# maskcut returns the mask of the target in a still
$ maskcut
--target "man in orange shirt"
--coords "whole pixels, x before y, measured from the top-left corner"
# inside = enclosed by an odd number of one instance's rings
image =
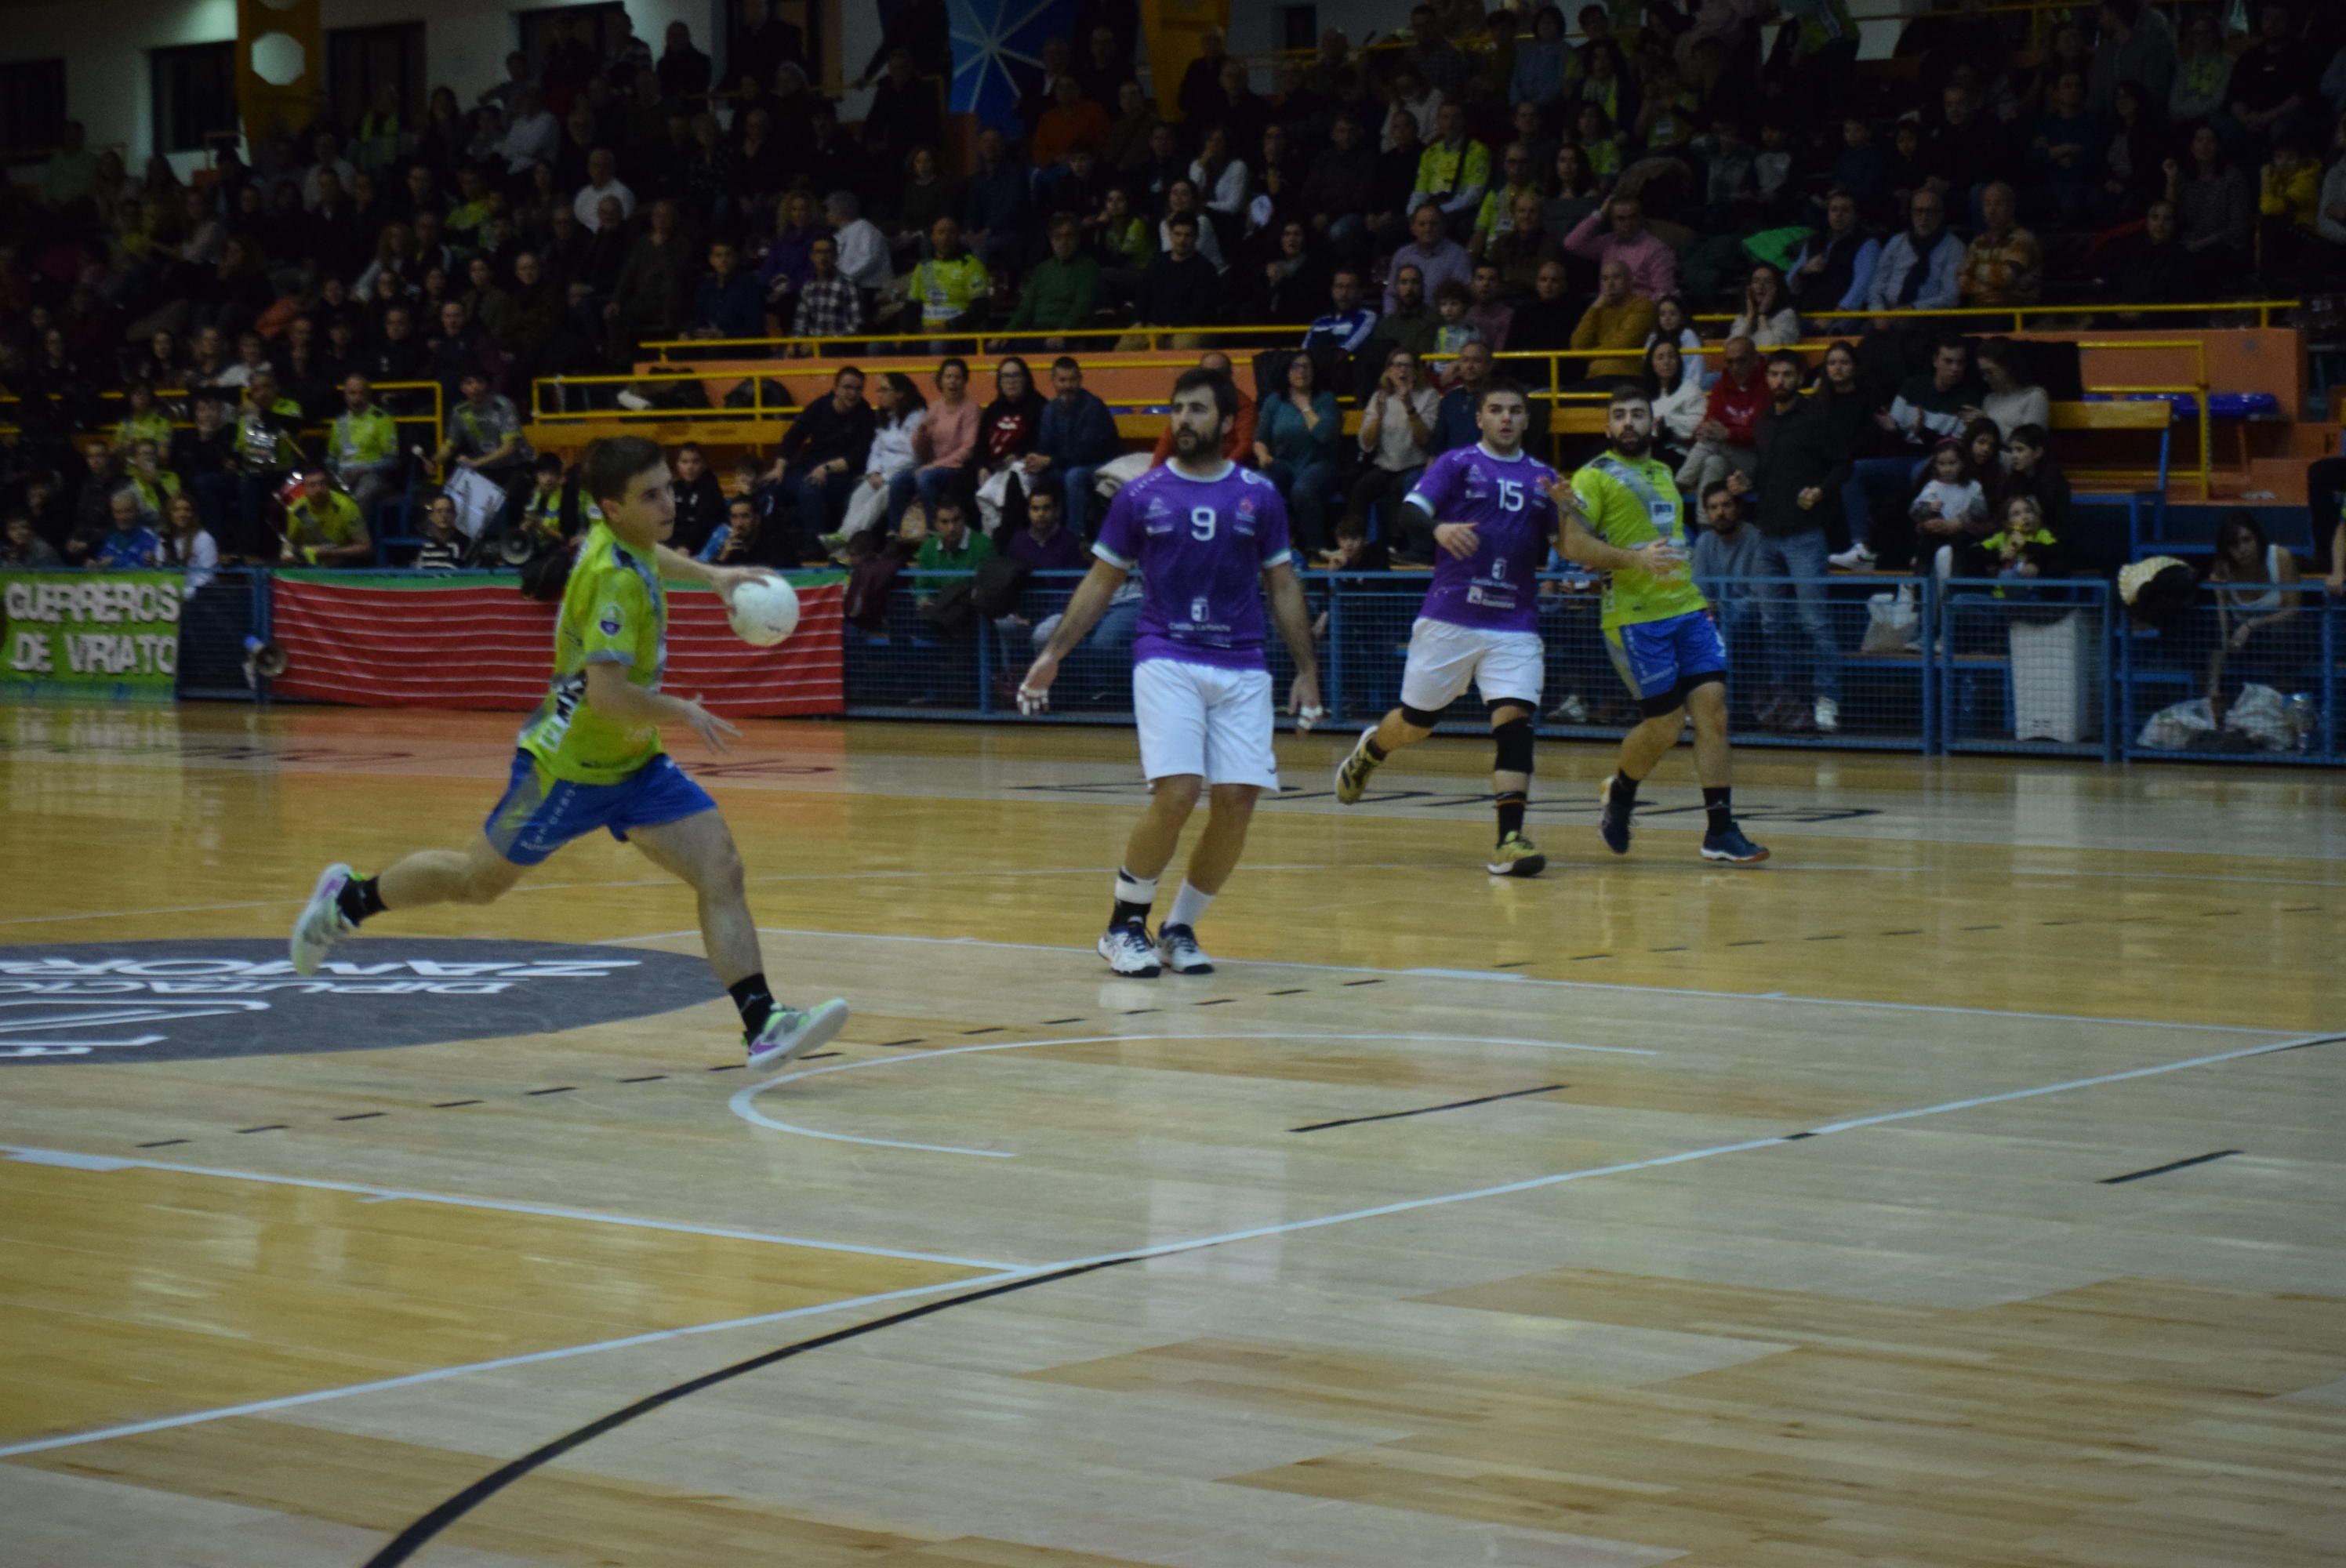
[[[1054,106],[1040,117],[1032,137],[1032,161],[1039,170],[1063,168],[1073,151],[1080,148],[1097,155],[1111,127],[1110,115],[1103,105],[1087,97],[1080,81],[1073,76],[1062,76],[1056,81]]]

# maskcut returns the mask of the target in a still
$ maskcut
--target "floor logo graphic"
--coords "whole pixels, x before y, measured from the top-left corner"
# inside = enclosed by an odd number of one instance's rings
[[[348,942],[311,978],[293,973],[282,942],[267,940],[173,941],[0,947],[0,1062],[179,1060],[374,1049],[546,1032],[652,1015],[709,1000],[719,993],[701,959],[650,950],[524,942],[362,938]]]

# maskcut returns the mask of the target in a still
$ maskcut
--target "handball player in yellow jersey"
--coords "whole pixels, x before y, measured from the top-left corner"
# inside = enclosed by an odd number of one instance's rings
[[[709,962],[740,1010],[750,1067],[776,1066],[830,1040],[848,1019],[848,1006],[838,999],[804,1010],[779,1004],[767,987],[757,930],[746,901],[741,860],[717,805],[662,749],[658,725],[681,723],[719,753],[736,728],[693,700],[661,692],[667,616],[663,575],[706,584],[725,596],[762,572],[706,565],[661,544],[675,524],[669,471],[659,445],[639,437],[598,441],[583,460],[583,488],[603,514],[584,537],[558,612],[555,669],[546,698],[520,731],[509,787],[469,850],[415,850],[373,877],[357,877],[346,863],[327,867],[292,932],[290,957],[298,973],[312,973],[336,942],[375,914],[446,902],[490,904],[564,843],[603,828],[694,889]]]

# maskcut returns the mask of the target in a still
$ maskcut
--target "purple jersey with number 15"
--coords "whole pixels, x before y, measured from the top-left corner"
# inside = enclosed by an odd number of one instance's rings
[[[1537,573],[1545,562],[1556,516],[1545,488],[1557,481],[1556,470],[1524,453],[1501,459],[1478,443],[1445,452],[1433,460],[1406,499],[1428,513],[1436,523],[1465,523],[1474,526],[1480,545],[1474,556],[1462,561],[1437,548],[1433,577],[1422,613],[1424,617],[1463,626],[1504,631],[1535,631],[1537,624]]]
[[[1260,474],[1230,464],[1215,480],[1191,480],[1168,465],[1152,469],[1117,492],[1093,549],[1098,558],[1142,576],[1143,600],[1134,647],[1135,663],[1165,658],[1239,670],[1265,668],[1266,619],[1259,574],[1291,557],[1285,504],[1271,484]]]

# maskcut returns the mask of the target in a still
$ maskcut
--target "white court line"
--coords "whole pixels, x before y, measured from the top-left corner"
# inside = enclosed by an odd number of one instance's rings
[[[1008,1158],[1016,1156],[1010,1151],[933,1145],[827,1132],[774,1119],[758,1111],[751,1103],[757,1095],[784,1084],[831,1073],[903,1064],[938,1057],[1057,1045],[1135,1043],[1146,1041],[1256,1040],[1353,1042],[1374,1041],[1413,1041],[1520,1046],[1535,1049],[1650,1056],[1659,1054],[1650,1050],[1494,1037],[1408,1033],[1357,1033],[1282,1032],[1222,1033],[1209,1030],[1197,1034],[1149,1033],[1036,1039],[964,1045],[852,1061],[786,1074],[739,1090],[729,1100],[729,1109],[742,1119],[771,1129],[822,1140],[925,1152]]]
[[[1000,1260],[972,1258],[568,1208],[563,1207],[389,1187],[347,1182],[0,1144],[0,1153],[18,1162],[100,1172],[138,1169],[353,1194],[375,1201],[407,1201],[684,1234],[984,1269],[1000,1269],[1016,1267]]]
[[[1623,1175],[1787,1145],[1793,1135],[1780,1135],[1413,1199],[1211,1236],[1010,1268],[997,1274],[686,1328],[659,1330],[574,1347],[419,1372],[385,1380],[2,1446],[0,1460],[235,1417],[266,1413],[351,1396],[427,1384],[483,1371],[588,1355],[960,1289],[974,1289],[1088,1264],[1131,1258],[1141,1260],[1492,1197],[1542,1189],[1599,1176]],[[1811,1130],[1820,1134],[1944,1114],[2003,1101],[2069,1091],[2263,1055],[2340,1038],[2334,1034],[2314,1034],[2143,1068],[1864,1118]]]
[[[2282,1034],[2284,1031],[2262,1027],[1898,1002],[1821,997],[1780,992],[1751,993],[1683,987],[1545,979],[1501,971],[1488,972],[1442,968],[1395,969],[1292,961],[1216,959],[1221,969],[1269,968],[1401,977],[1503,981],[1542,987],[1698,997],[1739,1002],[1767,1002],[1996,1018],[2224,1033],[2233,1034]],[[759,926],[760,933],[796,937],[979,947],[1023,952],[1094,955],[1091,947],[1006,942],[964,936],[949,937]],[[699,932],[695,932],[661,933],[623,941],[648,941]]]

